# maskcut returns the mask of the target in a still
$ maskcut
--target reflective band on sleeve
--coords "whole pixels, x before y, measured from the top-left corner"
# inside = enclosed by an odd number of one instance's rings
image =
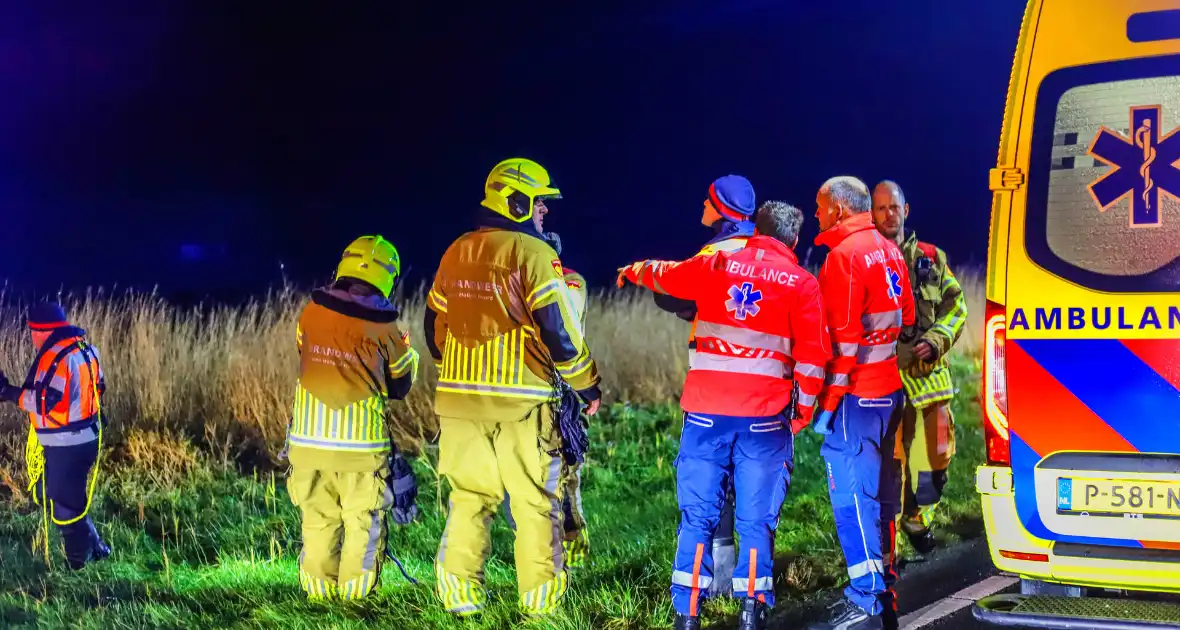
[[[794,368],[794,373],[800,376],[808,377],[821,378],[824,376],[825,371],[824,367],[816,365],[804,363],[797,363]]]
[[[828,384],[835,386],[846,386],[850,385],[850,378],[848,374],[832,374]]]
[[[834,349],[836,357],[847,356],[851,356],[856,355],[861,344],[857,343],[840,343],[835,345]]]
[[[861,322],[866,331],[877,331],[900,327],[902,322],[902,312],[899,308],[895,310],[878,313],[870,313],[862,316]]]

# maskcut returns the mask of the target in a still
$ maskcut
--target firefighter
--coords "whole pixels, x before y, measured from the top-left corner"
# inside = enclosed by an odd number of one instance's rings
[[[562,473],[564,493],[562,508],[564,528],[564,545],[566,567],[577,568],[585,565],[590,551],[587,526],[581,503],[581,461],[567,459]],[[580,274],[563,265],[564,278],[573,308],[578,315],[578,327],[584,336],[588,296],[586,281]],[[581,414],[581,406],[575,392],[571,392],[569,386],[562,380],[562,388],[565,395],[560,399],[556,413]],[[545,238],[559,256],[562,252],[561,239],[556,232],[546,232]],[[510,501],[506,493],[502,506],[505,517],[511,527],[515,530],[515,523],[512,519]]]
[[[845,176],[827,180],[817,194],[817,215],[820,231],[815,244],[831,248],[818,275],[823,292],[834,357],[827,369],[827,378],[814,428],[826,437],[820,451],[826,460],[831,502],[850,581],[843,598],[832,606],[828,621],[811,625],[812,630],[856,630],[894,626],[896,619],[895,598],[891,589],[896,577],[893,566],[894,522],[900,503],[900,467],[894,452],[894,438],[903,413],[904,391],[897,369],[897,345],[904,329],[914,323],[914,303],[901,249],[877,231],[872,221],[870,192],[862,180]]]
[[[619,286],[625,279],[654,291],[696,302],[696,341],[681,399],[684,421],[677,461],[677,491],[681,517],[670,590],[678,629],[700,629],[699,603],[713,582],[712,541],[728,486],[736,490],[736,527],[741,544],[735,573],[727,586],[742,603],[738,628],[749,630],[764,628],[775,597],[773,574],[774,533],[793,467],[793,435],[810,423],[813,406],[823,386],[824,367],[831,356],[818,281],[799,265],[793,250],[803,218],[798,208],[770,201],[757,211],[756,231],[743,248],[676,262],[644,260],[620,270]]]
[[[708,256],[718,251],[734,251],[743,247],[754,232],[755,191],[747,178],[730,174],[717,179],[710,186],[703,206],[701,224],[713,229],[715,234],[697,254],[703,256]],[[724,505],[713,540],[714,582],[708,594],[712,597],[729,595],[728,584],[732,576],[736,559],[734,540],[734,490],[729,486]],[[687,321],[695,322],[696,314],[695,302],[655,292],[653,296],[657,306]],[[689,346],[690,352],[695,345],[690,331]]]
[[[108,421],[101,406],[106,387],[98,350],[87,341],[87,331],[69,324],[63,308],[56,302],[35,303],[29,310],[27,318],[36,355],[22,386],[13,384],[0,372],[0,399],[15,404],[30,416],[30,431],[26,448],[26,462],[33,498],[42,508],[45,521],[45,553],[48,560],[48,525],[51,520],[62,537],[68,568],[79,570],[88,562],[108,557],[111,551],[101,538],[89,513],[93,496],[104,429]]]
[[[479,613],[485,605],[484,568],[490,545],[489,524],[506,492],[516,528],[515,558],[520,606],[529,615],[547,615],[562,603],[568,582],[563,552],[563,432],[552,407],[561,394],[561,381],[570,385],[591,417],[599,407],[599,374],[577,322],[579,317],[571,303],[561,261],[542,233],[547,201],[561,196],[545,169],[533,160],[514,158],[498,163],[487,177],[478,228],[459,237],[444,253],[428,296],[424,325],[429,350],[440,370],[435,405],[440,424],[439,471],[450,483],[448,517],[436,561],[437,593],[447,611],[461,616]]]
[[[933,551],[937,544],[931,532],[933,516],[948,478],[947,471],[955,450],[954,421],[950,406],[955,392],[946,355],[963,332],[967,311],[962,289],[947,263],[946,254],[935,246],[918,240],[915,234],[904,229],[910,210],[903,192],[896,183],[887,180],[878,184],[873,190],[873,218],[878,231],[898,245],[904,254],[915,302],[916,318],[913,343],[901,343],[898,348],[899,368],[907,399],[897,443],[896,455],[902,465],[903,481],[900,528],[916,551],[923,554]]]
[[[310,599],[358,600],[377,587],[385,553],[386,515],[390,513],[398,524],[408,524],[416,513],[416,483],[411,469],[394,444],[386,425],[387,401],[405,398],[415,380],[419,357],[398,325],[399,312],[389,299],[401,271],[398,250],[380,235],[359,237],[346,247],[331,285],[314,290],[297,321],[299,373],[288,438],[288,457],[291,468],[287,483],[290,498],[301,514],[303,548],[299,561],[299,581]]]

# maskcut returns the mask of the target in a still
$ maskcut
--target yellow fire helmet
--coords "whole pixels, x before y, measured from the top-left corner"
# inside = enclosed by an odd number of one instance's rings
[[[546,169],[536,162],[525,158],[512,158],[501,162],[494,167],[488,176],[485,185],[485,197],[481,205],[517,223],[524,223],[532,218],[534,202],[538,199],[546,199],[561,198],[560,190],[552,187],[550,177]],[[511,198],[515,192],[527,198],[527,202],[512,203]]]
[[[400,258],[397,249],[380,235],[359,237],[346,248],[336,272],[336,280],[346,277],[364,281],[376,287],[384,297],[388,298],[400,273]]]

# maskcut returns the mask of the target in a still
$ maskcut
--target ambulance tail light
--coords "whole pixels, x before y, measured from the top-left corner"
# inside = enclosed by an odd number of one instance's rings
[[[985,310],[985,334],[982,373],[982,405],[985,419],[984,428],[986,447],[986,458],[989,465],[1010,465],[1010,439],[1008,426],[1008,399],[1005,352],[1006,340],[1006,317],[1003,305],[988,301]]]

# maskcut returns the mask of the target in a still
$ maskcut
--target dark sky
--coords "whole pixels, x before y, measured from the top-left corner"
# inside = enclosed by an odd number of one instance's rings
[[[0,262],[10,285],[27,290],[158,283],[167,295],[257,290],[280,278],[279,263],[300,283],[324,278],[351,237],[378,231],[398,245],[413,284],[429,278],[447,244],[471,223],[488,169],[503,157],[530,156],[546,166],[566,198],[553,204],[547,227],[563,233],[566,263],[600,285],[633,258],[690,256],[711,233],[697,222],[707,186],[717,176],[737,172],[752,179],[759,199],[778,198],[798,205],[809,218],[802,255],[814,234],[814,191],[829,175],[854,174],[872,183],[888,176],[904,186],[914,213],[910,227],[948,251],[954,261],[982,260],[987,241],[987,169],[994,165],[1005,92],[1024,2],[1020,0],[826,0],[683,0],[659,2],[545,3],[348,3],[180,2],[22,3],[0,2]]]

